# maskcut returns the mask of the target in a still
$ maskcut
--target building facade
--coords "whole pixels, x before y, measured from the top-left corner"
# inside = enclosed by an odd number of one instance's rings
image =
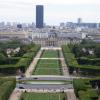
[[[32,42],[36,43],[34,44],[39,44],[43,47],[60,47],[62,45],[66,45],[71,43],[74,44],[80,43],[82,40],[81,34],[77,34],[75,33],[71,34],[70,32],[70,35],[66,33],[62,33],[64,34],[60,33],[53,32],[47,33],[34,33],[32,32],[27,34],[29,34],[29,37],[33,37],[31,38]],[[75,34],[77,35],[74,35]]]

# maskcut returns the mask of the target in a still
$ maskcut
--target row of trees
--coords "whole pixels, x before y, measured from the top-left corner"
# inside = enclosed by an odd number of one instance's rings
[[[77,57],[82,57],[95,58],[100,58],[100,44],[98,43],[96,43],[92,41],[83,40],[82,43],[69,46],[72,47],[72,51],[75,55]],[[89,54],[89,50],[92,50],[93,52],[93,54],[91,55]]]

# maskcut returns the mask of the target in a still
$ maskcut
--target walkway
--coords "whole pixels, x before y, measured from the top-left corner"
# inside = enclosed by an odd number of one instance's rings
[[[60,58],[63,58],[59,60],[61,60],[61,63],[64,76],[68,77],[69,75],[68,67],[67,67],[63,54],[62,50],[60,50]]]
[[[61,47],[42,47],[41,50],[61,50]]]
[[[22,93],[23,92],[15,88],[10,97],[9,100],[19,100]]]
[[[75,97],[74,88],[72,91],[68,91],[66,92],[67,94],[67,99],[70,100],[77,100],[76,95]]]

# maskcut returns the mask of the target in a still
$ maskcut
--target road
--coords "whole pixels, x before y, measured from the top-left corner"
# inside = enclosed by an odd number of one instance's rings
[[[60,90],[73,89],[73,85],[71,84],[66,85],[58,84],[33,84],[35,85],[31,84],[27,83],[29,84],[18,84],[17,83],[16,88],[21,89],[35,89],[39,90],[40,89],[45,89],[43,90],[47,89],[45,90],[52,90],[50,89],[55,90],[61,89]]]
[[[32,81],[37,80],[62,80],[63,82],[63,80],[67,81],[71,81],[75,78],[77,77],[65,77],[61,76],[63,77],[59,77],[55,76],[57,77],[53,77],[47,76],[49,77],[41,76],[43,77],[36,76],[32,76],[34,77],[27,77],[29,78],[25,77],[21,78],[17,78],[17,80],[25,81],[34,80]]]

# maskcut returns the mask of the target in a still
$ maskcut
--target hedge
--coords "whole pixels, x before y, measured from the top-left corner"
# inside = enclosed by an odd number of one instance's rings
[[[98,96],[99,97],[97,92],[95,90],[91,89],[90,89],[86,91],[80,91],[78,92],[79,98],[79,100],[98,100]]]
[[[14,88],[15,88],[16,82],[15,79],[11,79],[9,80],[9,79],[2,79],[3,83],[0,85],[0,100],[8,100],[8,99]],[[1,80],[0,80],[1,81]],[[1,83],[1,82],[0,83]]]
[[[85,57],[79,57],[81,58],[77,58],[77,60],[79,64],[86,65],[86,64],[89,65],[100,66],[100,58],[96,58],[92,59]]]
[[[10,57],[12,58],[7,58],[4,60],[0,61],[0,65],[4,65],[15,64],[18,62],[21,57]]]
[[[87,92],[81,91],[78,92],[79,96],[79,100],[91,100],[89,96],[87,96],[89,95],[85,93]]]
[[[77,97],[79,97],[79,100],[98,100],[99,95],[98,94],[96,90],[93,90],[91,85],[90,84],[90,80],[84,79],[75,79],[73,83],[74,87],[74,90]]]
[[[42,46],[38,45],[36,45],[30,49],[29,52],[37,52],[40,48]]]
[[[33,58],[35,54],[34,52],[28,52],[30,53],[25,53],[23,56],[23,58]]]
[[[65,58],[66,64],[67,62],[68,67],[72,67],[76,66],[77,68],[78,64],[78,63],[76,59],[74,54],[70,52],[72,51],[67,47],[69,46],[62,46],[63,53]]]
[[[85,81],[81,79],[75,79],[73,82],[75,92],[78,97],[78,91],[82,90],[86,91],[86,89],[92,87],[89,85],[88,86],[87,83],[88,82],[88,84],[90,83],[89,82],[90,81],[86,81]],[[85,84],[85,82],[86,82],[86,83]]]
[[[77,59],[76,59],[74,54],[72,53],[70,49],[67,45],[63,45],[62,48],[63,53],[65,58],[65,60],[69,68],[69,72],[71,73],[75,70],[76,70],[80,69],[78,70],[83,71],[83,74],[87,72],[88,73],[93,74],[93,70],[94,72],[95,70],[96,74],[99,74],[100,68],[99,66],[93,65],[80,65],[77,61]],[[97,60],[99,64],[100,62],[99,61],[100,59],[95,59],[95,61],[91,59],[90,58],[91,63],[92,61],[97,62]],[[85,58],[84,59],[85,61]]]
[[[6,61],[10,63],[8,64],[4,64],[0,65],[0,73],[4,73],[7,74],[5,73],[12,74],[16,73],[17,69],[21,68],[20,69],[23,71],[21,72],[25,72],[25,71],[31,62],[32,60],[33,59],[40,48],[40,45],[35,45],[28,50],[27,51],[22,57],[13,57],[9,59],[9,62],[8,60]]]

